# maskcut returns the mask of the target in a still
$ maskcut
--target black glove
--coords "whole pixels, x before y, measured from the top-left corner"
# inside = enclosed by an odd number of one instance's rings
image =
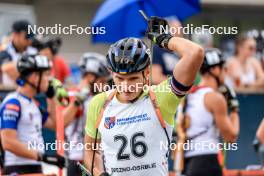
[[[104,172],[99,175],[100,176],[109,176],[111,175],[106,172]]]
[[[61,82],[57,79],[54,78],[50,80],[47,92],[46,93],[47,97],[49,98],[53,98],[55,96],[58,102],[63,106],[67,106],[69,102],[69,98],[68,93],[64,87],[63,86]]]
[[[154,17],[156,16],[152,17],[148,20],[148,28],[146,33],[148,38],[152,41],[159,46],[159,47],[168,49],[168,43],[169,41],[173,36],[165,31],[167,28],[169,31],[169,26],[167,21],[165,19],[158,17]]]
[[[65,159],[64,157],[57,154],[53,155],[45,154],[39,154],[38,157],[38,161],[40,161],[50,164],[58,166],[60,168],[66,167],[65,166]]]
[[[235,111],[239,111],[239,102],[236,95],[235,91],[231,88],[225,85],[221,85],[219,88],[219,92],[223,94],[227,102],[228,108],[228,109],[230,112]]]
[[[51,81],[49,81],[49,85],[46,93],[45,93],[48,98],[53,98],[55,95],[55,90],[54,86],[53,86]]]

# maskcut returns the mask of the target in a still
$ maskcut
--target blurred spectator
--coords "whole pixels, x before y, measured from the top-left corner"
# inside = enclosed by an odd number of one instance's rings
[[[10,35],[6,35],[8,36],[4,36],[2,39],[0,43],[0,52],[6,50],[6,49],[8,45],[11,41],[12,40]]]
[[[18,76],[18,72],[16,70],[16,61],[21,58],[22,54],[24,53],[33,54],[37,52],[34,48],[30,47],[34,38],[34,34],[32,33],[28,33],[28,26],[31,25],[28,21],[24,20],[19,20],[21,21],[16,21],[12,26],[11,42],[6,46],[6,49],[0,52],[0,62],[2,74],[2,83],[6,86],[14,86],[16,85],[14,79],[15,81]]]
[[[254,38],[256,41],[256,58],[260,60],[261,59],[263,58],[264,46],[264,30],[251,29],[253,30],[249,30],[247,33],[248,36]]]
[[[53,64],[51,71],[51,73],[54,77],[58,79],[64,84],[69,77],[70,75],[70,69],[69,67],[62,56],[57,55],[62,44],[62,42],[60,38],[52,38],[40,36],[39,36],[35,38],[37,39],[35,41],[34,39],[33,46],[35,47],[39,50],[40,54],[47,56],[52,62]]]
[[[152,76],[153,81],[152,79],[153,84],[158,84],[167,78],[167,75],[171,75],[174,67],[178,60],[179,60],[179,56],[175,53],[169,52],[166,50],[154,45],[153,48],[153,57],[152,74],[155,76]],[[181,37],[183,37],[182,33],[180,29],[181,28],[182,28],[181,22],[176,18],[174,17],[170,17],[166,19],[168,20],[169,26],[174,28],[178,30],[174,33],[174,36]]]
[[[255,39],[257,44],[256,52],[256,56],[261,62],[262,67],[264,70],[264,30],[261,30],[253,29],[249,31],[248,30],[247,34]]]
[[[255,39],[247,35],[243,34],[236,39],[236,41],[235,56],[234,56],[229,59],[228,58],[227,67],[227,71],[228,77],[227,84],[236,88],[252,88],[250,89],[264,88],[264,73],[263,69],[262,69],[259,61],[255,58],[254,57],[256,53],[256,43]]]
[[[208,48],[212,48],[213,46],[213,37],[209,32],[207,29],[203,30],[202,29],[197,31],[195,32],[197,33],[192,34],[191,39],[194,42],[200,45],[204,48],[206,49]]]

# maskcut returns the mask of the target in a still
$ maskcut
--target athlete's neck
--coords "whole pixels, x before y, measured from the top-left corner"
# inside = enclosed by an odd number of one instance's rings
[[[17,89],[17,93],[18,92],[24,95],[29,98],[33,98],[36,94],[36,91],[32,89],[32,88],[27,85],[26,85],[22,87],[18,87]]]
[[[216,90],[218,89],[217,81],[212,77],[210,76],[203,76],[200,83],[198,84],[201,86],[214,88],[212,89]]]

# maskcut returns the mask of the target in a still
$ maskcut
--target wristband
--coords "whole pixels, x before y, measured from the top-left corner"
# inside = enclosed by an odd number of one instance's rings
[[[170,50],[168,47],[169,40],[173,37],[171,34],[162,34],[158,36],[156,40],[157,40],[157,44],[162,48],[164,48]]]

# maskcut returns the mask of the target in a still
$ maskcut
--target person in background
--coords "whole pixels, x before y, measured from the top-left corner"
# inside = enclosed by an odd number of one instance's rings
[[[98,53],[88,52],[83,55],[80,61],[79,65],[82,75],[79,85],[74,88],[69,89],[68,91],[70,98],[70,104],[62,111],[64,118],[69,120],[65,121],[66,130],[65,128],[66,141],[76,147],[71,148],[67,153],[69,161],[68,160],[67,175],[72,176],[81,176],[81,170],[78,168],[77,163],[79,161],[83,162],[83,154],[84,150],[82,148],[78,148],[78,144],[82,144],[84,139],[84,128],[86,120],[86,109],[90,100],[96,93],[101,91],[96,89],[95,85],[100,86],[104,86],[107,82],[110,74],[108,71],[106,64],[106,57]]]
[[[59,89],[61,90],[61,84],[55,79],[50,80],[49,69],[50,71],[51,66],[50,62],[46,56],[38,55],[23,55],[17,62],[17,69],[19,72],[18,84],[19,86],[16,91],[12,92],[6,96],[0,107],[0,116],[1,142],[4,153],[3,175],[24,174],[42,173],[41,161],[42,162],[55,165],[61,168],[65,166],[65,158],[57,154],[53,155],[49,155],[45,154],[43,148],[38,146],[44,144],[42,133],[42,129],[43,127],[51,129],[56,129],[55,110],[55,97],[57,96]],[[43,111],[39,106],[34,96],[40,93],[44,93],[48,99],[48,111]]]
[[[66,64],[65,60],[62,56],[58,55],[59,50],[62,44],[62,42],[61,38],[57,37],[53,38],[40,36],[37,36],[33,43],[33,46],[37,48],[41,54],[45,55],[46,56],[52,61],[53,65],[51,69],[51,75],[52,75],[57,79],[61,81],[62,83],[66,83],[67,82],[70,75],[70,69],[68,65]]]
[[[225,61],[223,59],[219,50],[215,48],[207,49],[206,48],[204,61],[200,70],[202,77],[201,81],[198,86],[194,86],[186,97],[183,104],[178,109],[178,113],[180,114],[177,119],[178,126],[176,131],[184,137],[183,142],[189,144],[189,149],[184,151],[184,175],[189,176],[221,176],[222,174],[221,167],[218,161],[218,151],[217,147],[207,147],[210,146],[217,146],[220,141],[219,140],[220,134],[226,143],[227,142],[232,143],[236,141],[239,133],[239,104],[234,91],[225,85],[224,84],[224,79],[225,73],[223,67]]]
[[[242,88],[250,88],[255,89],[264,88],[264,72],[262,68],[260,63],[254,56],[256,53],[256,43],[255,39],[247,35],[243,34],[241,34],[236,40],[236,47],[235,54],[233,57],[229,58],[227,63],[226,65],[228,77],[227,82],[227,84],[237,89]]]
[[[28,26],[32,25],[28,21],[24,20],[19,20],[21,21],[16,21],[12,26],[11,41],[6,47],[6,49],[0,52],[0,62],[2,78],[2,83],[6,86],[16,86],[15,81],[18,76],[18,72],[16,70],[16,64],[17,60],[21,58],[22,54],[26,53],[29,54],[36,54],[36,49],[35,49],[31,47],[33,39],[34,39],[34,34],[32,33],[28,33]]]
[[[167,79],[167,76],[172,74],[172,73],[174,66],[178,61],[179,60],[179,56],[174,52],[170,52],[162,48],[157,47],[159,46],[154,45],[153,48],[152,75],[152,81],[154,85],[158,84]],[[174,34],[173,35],[173,36],[178,37],[183,37],[182,32],[180,29],[182,28],[182,24],[181,23],[177,18],[173,17],[168,17],[167,19],[170,27],[176,29]]]
[[[10,35],[5,35],[7,36],[3,36],[0,43],[0,52],[4,51],[4,49],[5,51],[8,45],[12,40],[12,36]]]
[[[264,30],[252,29],[251,31],[250,29],[247,33],[248,36],[254,38],[256,42],[256,53],[255,57],[262,62],[264,58]],[[263,64],[262,66],[264,66]],[[264,70],[264,67],[263,68]]]
[[[259,59],[261,63],[262,68],[264,71],[264,29],[260,30],[258,30],[248,31],[251,32],[256,35],[253,35],[253,36],[255,39],[257,43],[257,52],[256,56],[258,60]]]

